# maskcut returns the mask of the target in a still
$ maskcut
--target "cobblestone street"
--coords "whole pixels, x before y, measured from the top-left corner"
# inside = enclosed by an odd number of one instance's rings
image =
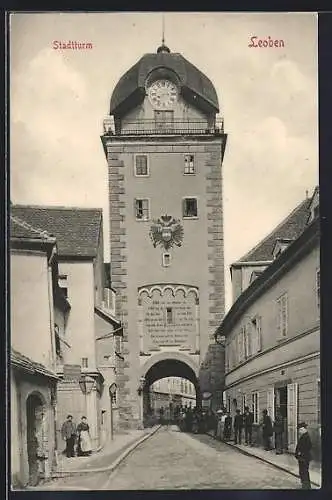
[[[93,472],[55,480],[35,489],[44,490],[162,490],[187,489],[239,489],[243,490],[276,489],[300,489],[300,482],[298,478],[252,456],[247,456],[233,448],[204,434],[195,435],[180,432],[176,426],[163,427],[151,437],[141,444],[113,471]],[[101,463],[101,456],[98,463],[103,468],[111,467],[111,462],[104,456],[105,463]]]
[[[237,451],[222,443],[215,441],[206,435],[192,435],[179,432],[176,427],[168,428],[163,428],[149,440],[141,446],[120,465],[101,488],[113,490],[136,489],[148,490],[155,489],[296,489],[300,487],[298,479],[252,457],[245,456]]]

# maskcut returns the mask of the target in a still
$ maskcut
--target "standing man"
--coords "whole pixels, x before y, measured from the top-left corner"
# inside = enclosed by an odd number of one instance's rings
[[[232,420],[232,418],[229,412],[227,412],[225,420],[224,429],[223,439],[226,441],[231,439]]]
[[[62,437],[66,442],[66,448],[65,453],[68,458],[76,456],[75,455],[74,449],[76,434],[76,427],[72,420],[73,419],[72,415],[68,415],[66,420],[63,424],[61,429],[61,433]]]
[[[283,452],[283,439],[284,425],[283,418],[281,414],[280,410],[277,410],[274,425],[275,440],[276,454],[282,454]]]
[[[299,436],[298,444],[297,444],[295,452],[295,457],[297,458],[299,467],[299,474],[301,482],[302,489],[311,489],[311,484],[309,472],[309,468],[310,462],[312,458],[311,456],[312,442],[307,430],[307,425],[305,422],[301,422],[298,426]]]
[[[240,414],[240,410],[238,409],[237,408],[236,413],[234,420],[234,428],[235,436],[234,443],[237,444],[241,444],[242,433],[243,423],[243,415]]]
[[[245,438],[245,444],[248,445],[252,446],[252,430],[254,418],[254,416],[252,412],[251,413],[248,406],[245,406],[245,409],[243,417],[244,417]]]
[[[264,409],[262,413],[263,415],[262,431],[263,437],[264,449],[267,451],[272,450],[271,442],[271,438],[273,434],[273,428],[271,419],[268,413],[267,409]]]

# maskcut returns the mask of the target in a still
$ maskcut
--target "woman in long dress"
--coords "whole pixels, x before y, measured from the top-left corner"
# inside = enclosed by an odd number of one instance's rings
[[[81,456],[86,456],[91,455],[92,451],[91,439],[90,437],[89,426],[87,422],[87,417],[83,416],[80,423],[79,423],[77,427],[78,441],[78,455]]]

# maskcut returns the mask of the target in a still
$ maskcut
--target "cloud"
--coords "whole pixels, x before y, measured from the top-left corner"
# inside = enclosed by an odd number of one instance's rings
[[[98,138],[101,128],[99,123],[90,119],[93,102],[89,101],[87,88],[84,78],[70,67],[64,56],[52,49],[44,49],[13,77],[11,101],[12,112],[11,135],[11,185],[13,201],[28,203],[41,203],[77,205],[102,205],[103,201],[102,193],[106,195],[106,170],[101,146]],[[96,139],[91,141],[87,140],[90,136]]]
[[[50,48],[46,48],[39,52],[26,66],[21,68],[20,72],[13,75],[11,87],[11,115],[13,123],[21,122],[25,124],[32,141],[41,144],[46,143],[48,147],[59,148],[59,142],[73,133],[73,127],[80,125],[80,118],[86,104],[87,92],[83,77],[71,68],[66,62],[62,54]]]

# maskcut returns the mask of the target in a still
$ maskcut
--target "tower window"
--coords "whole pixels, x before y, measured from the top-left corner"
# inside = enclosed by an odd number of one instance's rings
[[[88,358],[82,358],[81,362],[82,366],[82,368],[88,368]]]
[[[163,111],[156,111],[154,112],[155,122],[156,129],[159,130],[165,131],[166,130],[173,130],[174,118],[174,112],[172,111],[167,111],[161,110]]]
[[[170,266],[171,257],[169,253],[164,253],[162,257],[162,263],[163,267],[167,267]]]
[[[195,174],[194,155],[185,155],[184,162],[184,174]]]
[[[184,198],[183,203],[183,217],[186,218],[194,218],[198,216],[197,202],[197,198]]]
[[[143,155],[139,154],[141,155],[135,155],[135,175],[138,176],[147,176],[149,175],[148,162],[148,157],[147,155]]]
[[[150,216],[149,199],[136,199],[135,202],[135,214],[136,220],[141,220],[145,221],[149,220]]]
[[[167,324],[173,324],[173,312],[172,308],[166,308],[166,320]]]

